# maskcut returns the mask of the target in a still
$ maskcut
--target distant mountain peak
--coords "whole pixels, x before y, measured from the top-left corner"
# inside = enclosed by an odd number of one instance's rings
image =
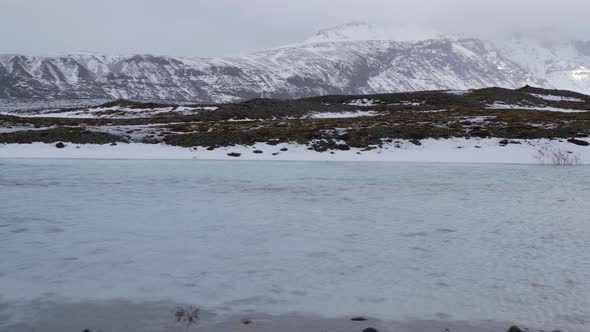
[[[354,29],[366,29],[371,30],[376,28],[373,25],[363,21],[352,21],[330,27],[322,29],[316,33],[319,35],[334,32],[343,32],[347,30]]]
[[[376,28],[372,25],[368,23],[360,21],[354,21],[320,30],[316,35],[306,40],[305,43],[313,43],[332,42],[347,41],[370,40],[390,40],[388,34],[384,31]]]

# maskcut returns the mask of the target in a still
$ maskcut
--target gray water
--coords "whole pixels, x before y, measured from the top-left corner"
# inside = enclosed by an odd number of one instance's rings
[[[569,331],[588,331],[590,323],[590,167],[565,168],[544,166],[358,163],[134,161],[0,160],[0,328],[29,318],[40,303],[107,303],[116,299],[142,303],[161,301],[197,304],[209,311],[228,315],[251,311],[280,315],[294,312],[329,317],[364,315],[394,320],[412,319],[509,321],[540,328],[559,328]]]

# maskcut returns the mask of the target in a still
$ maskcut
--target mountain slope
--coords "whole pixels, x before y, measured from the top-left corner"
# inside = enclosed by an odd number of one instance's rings
[[[586,93],[590,93],[590,42],[575,41],[544,43],[530,40],[514,39],[500,45],[500,51],[504,57],[508,57],[525,69],[537,77],[547,80],[553,87]]]
[[[294,98],[330,94],[366,94],[424,90],[477,88],[493,86],[516,88],[527,84],[544,87],[558,86],[582,92],[590,92],[590,73],[584,72],[586,63],[590,64],[589,48],[577,48],[564,63],[560,54],[534,46],[529,53],[528,48],[512,43],[510,47],[498,48],[489,43],[476,39],[444,38],[419,41],[396,42],[382,39],[387,37],[370,26],[360,23],[355,23],[320,31],[316,36],[302,43],[259,52],[241,57],[207,59],[201,58],[190,59],[147,55],[115,56],[76,54],[52,57],[34,57],[18,55],[0,55],[0,98],[111,98],[224,102],[248,99],[261,96],[277,98]],[[542,61],[534,61],[539,67],[531,66],[526,60],[531,52]],[[571,74],[577,70],[580,74],[580,80]]]

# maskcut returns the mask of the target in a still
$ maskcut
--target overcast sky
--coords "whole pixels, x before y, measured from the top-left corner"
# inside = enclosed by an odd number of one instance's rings
[[[63,52],[91,52],[120,54],[139,53],[184,56],[212,56],[235,55],[304,40],[320,29],[352,21],[365,21],[379,27],[407,31],[410,35],[425,31],[436,31],[444,34],[455,33],[492,38],[504,37],[515,33],[540,36],[544,38],[573,38],[590,39],[590,0],[326,0],[0,0],[0,53],[48,54]]]

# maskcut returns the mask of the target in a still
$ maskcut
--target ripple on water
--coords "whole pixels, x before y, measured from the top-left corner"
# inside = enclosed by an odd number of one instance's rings
[[[458,232],[457,231],[456,229],[444,228],[440,228],[436,230],[437,232],[446,234]]]
[[[48,234],[53,234],[60,233],[64,232],[64,229],[57,227],[49,227],[45,229],[45,233]]]
[[[382,318],[431,317],[436,313],[451,311],[455,319],[499,319],[529,323],[549,321],[566,331],[581,331],[590,310],[588,253],[590,249],[586,202],[590,201],[590,192],[580,179],[590,178],[590,168],[563,169],[554,167],[457,165],[340,164],[336,167],[311,163],[198,163],[162,162],[31,161],[44,166],[33,169],[23,162],[2,174],[2,183],[33,184],[30,186],[2,186],[0,205],[0,267],[5,298],[35,300],[48,291],[61,298],[82,299],[127,297],[132,300],[169,298],[195,302],[206,307],[228,303],[232,310],[252,309],[282,313],[306,309],[328,316],[367,308]],[[48,189],[39,190],[34,184],[48,185]]]
[[[399,234],[400,236],[409,238],[420,237],[427,237],[429,234],[426,232],[403,232]]]

